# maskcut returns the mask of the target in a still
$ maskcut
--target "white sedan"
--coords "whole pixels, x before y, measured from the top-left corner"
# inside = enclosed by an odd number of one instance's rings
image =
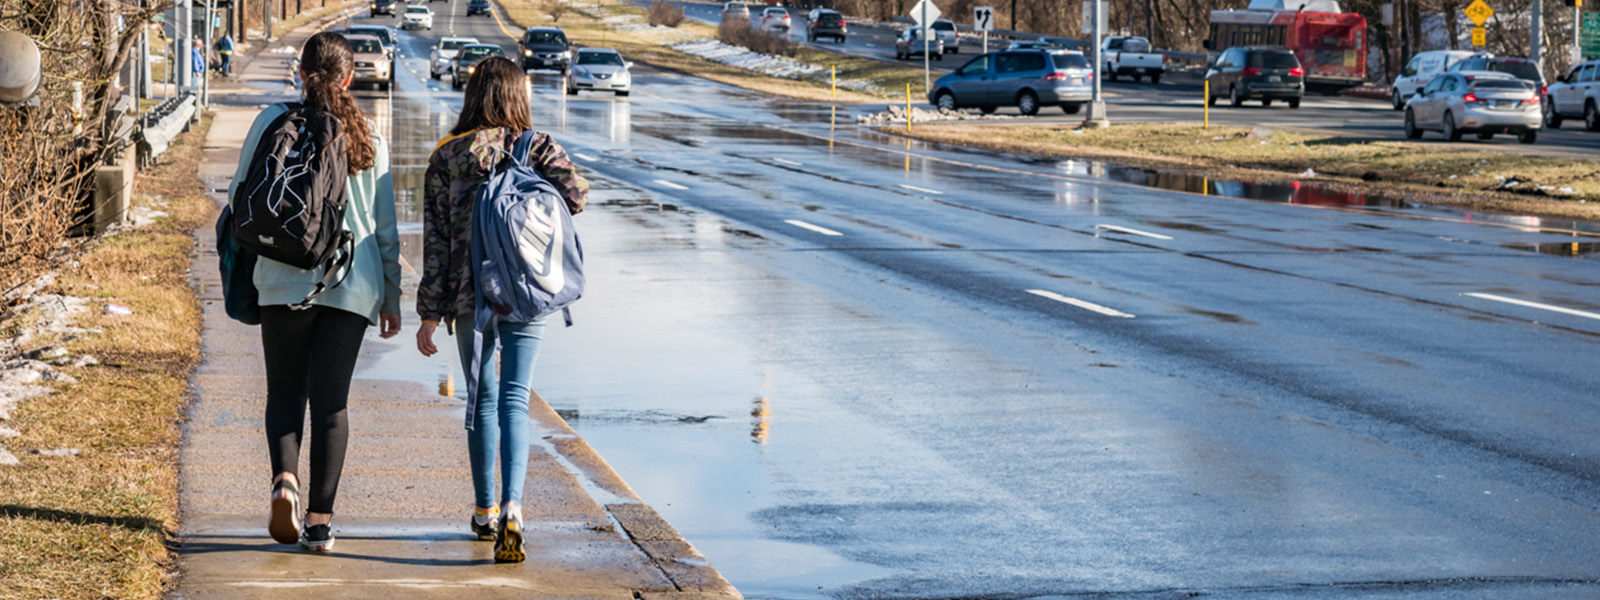
[[[440,79],[445,74],[451,74],[451,60],[456,57],[461,47],[468,45],[481,43],[477,38],[469,37],[444,37],[439,40],[431,52],[430,59],[430,74],[433,79]]]
[[[427,29],[431,31],[433,24],[433,13],[428,7],[421,5],[411,5],[406,7],[402,17],[402,29]]]
[[[631,91],[631,75],[628,68],[633,64],[623,59],[616,50],[602,48],[583,48],[578,50],[573,60],[573,64],[567,76],[566,91],[567,95],[575,95],[582,90],[614,92],[618,96],[628,96]]]

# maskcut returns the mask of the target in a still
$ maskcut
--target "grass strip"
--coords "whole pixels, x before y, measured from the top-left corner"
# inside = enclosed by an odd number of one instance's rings
[[[5,442],[22,464],[0,468],[0,597],[11,599],[161,598],[172,574],[174,555],[170,545],[177,528],[177,449],[182,437],[179,426],[188,397],[188,380],[199,359],[200,317],[198,301],[188,282],[194,230],[215,217],[215,208],[196,175],[209,118],[178,138],[161,159],[163,163],[137,177],[134,203],[167,213],[153,224],[97,239],[59,273],[55,292],[90,299],[90,311],[76,316],[74,326],[101,331],[62,344],[73,355],[93,355],[101,365],[59,370],[78,379],[77,383],[55,384],[55,394],[23,401],[10,424],[22,434]],[[28,451],[71,447],[82,452],[76,456],[40,456]],[[112,316],[101,310],[108,302],[130,307],[132,315]],[[15,331],[26,315],[0,328]]]
[[[1264,135],[1256,129],[1192,124],[1130,124],[1095,130],[1061,126],[938,123],[915,125],[908,135],[902,127],[881,128],[884,133],[943,143],[1030,156],[1101,160],[1171,169],[1201,171],[1214,178],[1256,180],[1307,179],[1370,193],[1411,196],[1428,203],[1561,218],[1600,219],[1600,162],[1532,156],[1475,149],[1274,130]],[[1311,179],[1301,176],[1309,168],[1316,173]]]
[[[824,67],[821,71],[801,79],[780,78],[735,67],[673,49],[670,44],[697,39],[717,39],[716,27],[688,19],[675,28],[657,28],[622,32],[613,26],[617,18],[632,16],[644,22],[646,9],[619,2],[606,2],[596,5],[573,5],[557,22],[552,23],[539,3],[528,0],[505,0],[502,4],[515,29],[537,26],[560,26],[573,43],[581,46],[614,48],[630,60],[750,90],[811,101],[851,103],[874,103],[888,100],[904,102],[907,83],[917,99],[923,92],[923,70],[879,61],[801,47],[793,58],[797,62]],[[839,88],[835,94],[831,88],[829,67],[836,68],[839,80],[866,80],[874,91],[860,92]]]

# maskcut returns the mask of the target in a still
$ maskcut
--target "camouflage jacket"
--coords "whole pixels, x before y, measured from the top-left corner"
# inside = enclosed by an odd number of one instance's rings
[[[470,262],[470,226],[476,185],[487,180],[497,162],[506,160],[496,149],[511,150],[520,133],[501,128],[489,128],[445,138],[434,150],[426,171],[424,189],[423,275],[417,294],[417,312],[423,320],[444,323],[447,328],[457,315],[471,314],[475,301]],[[536,134],[528,162],[561,192],[573,214],[580,213],[586,203],[589,186],[561,146],[546,133]]]

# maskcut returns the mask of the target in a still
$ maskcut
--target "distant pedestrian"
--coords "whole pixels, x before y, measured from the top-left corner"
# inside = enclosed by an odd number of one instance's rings
[[[455,333],[462,367],[469,377],[473,370],[475,289],[469,243],[476,187],[507,161],[516,141],[533,128],[527,77],[520,67],[506,58],[494,57],[479,63],[467,84],[459,124],[436,147],[427,166],[424,185],[423,275],[417,295],[417,310],[423,321],[417,335],[418,350],[427,357],[438,352],[432,336],[440,323]],[[476,405],[469,405],[471,424],[467,435],[476,509],[469,527],[482,540],[494,540],[497,562],[517,562],[525,559],[521,507],[530,443],[529,403],[533,368],[545,326],[543,319],[524,323],[499,321],[484,331],[486,350],[479,355]],[[559,190],[571,213],[580,213],[587,199],[588,185],[562,147],[548,135],[536,134],[526,162]],[[497,340],[500,348],[499,376],[491,362]],[[497,453],[501,487],[497,503],[495,492]]]
[[[350,44],[337,33],[322,33],[309,38],[301,53],[299,70],[304,82],[304,107],[332,115],[338,122],[349,168],[333,177],[346,182],[346,207],[341,226],[350,234],[353,254],[343,280],[299,307],[323,277],[325,266],[307,270],[261,257],[253,275],[260,297],[260,319],[267,388],[265,424],[273,477],[269,531],[279,543],[299,543],[307,550],[324,551],[332,549],[331,521],[348,439],[346,408],[351,380],[365,332],[370,325],[380,325],[380,337],[390,338],[400,331],[401,271],[394,199],[387,144],[347,90],[355,70]],[[280,103],[264,109],[256,119],[246,139],[233,186],[243,185],[261,139],[290,108]],[[298,466],[308,402],[311,422],[309,506],[302,522]]]
[[[214,48],[219,58],[219,71],[225,77],[231,75],[231,58],[235,50],[235,44],[231,37],[228,33],[223,33],[215,43]]]
[[[200,42],[196,41],[192,43],[191,54],[191,60],[192,70],[197,79],[196,85],[198,85],[198,78],[202,77],[207,67],[206,56],[203,50]]]

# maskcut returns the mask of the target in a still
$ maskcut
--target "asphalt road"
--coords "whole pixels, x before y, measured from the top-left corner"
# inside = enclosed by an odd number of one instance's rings
[[[928,146],[831,123],[829,106],[774,99],[677,74],[636,68],[634,96],[563,96],[553,74],[533,75],[535,126],[553,133],[594,180],[592,208],[579,216],[591,285],[570,329],[550,329],[535,386],[631,484],[750,598],[1186,597],[1261,598],[1588,598],[1600,595],[1600,368],[1600,273],[1594,224],[1476,214],[1282,184],[1200,181],[1101,164],[1024,160]],[[465,0],[452,0],[432,33],[406,34],[399,92],[361,92],[391,142],[408,260],[416,264],[422,164],[460,110],[459,94],[425,76],[429,35],[468,35],[509,43],[492,19],[458,17]],[[397,351],[379,366],[432,382],[453,366]]]

